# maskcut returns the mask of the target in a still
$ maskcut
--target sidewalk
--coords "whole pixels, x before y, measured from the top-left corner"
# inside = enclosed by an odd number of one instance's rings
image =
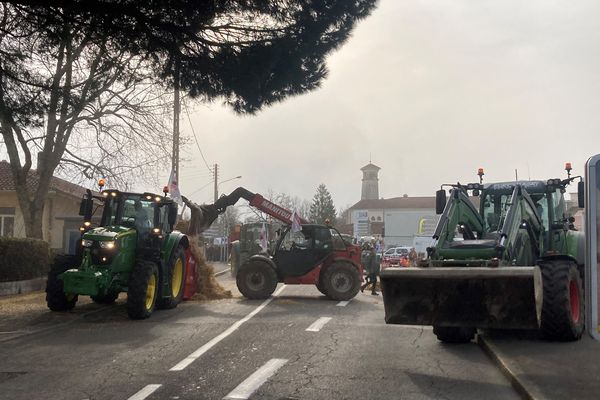
[[[538,339],[514,335],[487,334],[479,337],[478,341],[480,345],[495,361],[512,382],[514,387],[527,399],[600,399],[600,342],[593,340],[586,333],[580,341],[563,343],[559,342],[549,342]]]

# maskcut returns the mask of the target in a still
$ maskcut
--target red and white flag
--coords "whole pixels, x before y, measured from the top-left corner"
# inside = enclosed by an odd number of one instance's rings
[[[264,222],[262,225],[262,227],[260,233],[260,244],[263,252],[266,252],[268,249],[268,233]]]
[[[291,218],[291,232],[293,233],[298,232],[302,230],[300,219],[300,217],[296,212],[294,209]]]
[[[172,169],[170,176],[168,185],[169,191],[169,192],[174,201],[178,203],[179,207],[183,205],[183,203],[180,190],[179,190],[177,178],[176,178],[174,169],[173,171]]]

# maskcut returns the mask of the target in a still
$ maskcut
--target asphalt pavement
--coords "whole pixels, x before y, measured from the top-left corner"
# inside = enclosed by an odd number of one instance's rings
[[[440,344],[428,328],[384,325],[382,297],[360,294],[350,302],[329,301],[312,286],[279,286],[275,296],[266,301],[250,301],[240,296],[230,275],[225,273],[217,279],[235,294],[233,299],[183,303],[173,310],[160,310],[144,321],[129,321],[122,298],[116,305],[79,314],[67,323],[46,326],[41,331],[29,330],[0,343],[0,399],[234,399],[519,399],[511,383],[475,343],[451,346]],[[38,310],[43,315],[51,312]]]

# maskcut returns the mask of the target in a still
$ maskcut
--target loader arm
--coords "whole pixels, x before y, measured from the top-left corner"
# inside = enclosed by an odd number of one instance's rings
[[[242,198],[248,201],[250,205],[278,220],[290,225],[292,217],[292,212],[266,199],[261,194],[256,194],[242,187],[239,187],[228,195],[221,196],[214,204],[204,205],[197,205],[182,195],[183,200],[190,209],[192,213],[189,231],[189,234],[198,234],[209,228],[219,215],[225,212],[228,207],[234,205]],[[300,223],[304,224],[308,222],[300,217]]]
[[[450,193],[450,200],[446,205],[434,232],[433,238],[437,240],[443,246],[445,243],[453,241],[458,226],[462,231],[463,239],[475,239],[474,233],[477,233],[480,238],[483,231],[483,222],[479,213],[463,190],[459,188],[453,188]]]

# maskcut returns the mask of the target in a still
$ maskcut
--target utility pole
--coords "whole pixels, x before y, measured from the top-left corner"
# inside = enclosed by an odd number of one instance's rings
[[[218,199],[218,164],[215,163],[214,166],[214,201],[215,203]]]
[[[180,134],[179,130],[180,108],[180,96],[179,89],[180,79],[179,62],[177,59],[176,63],[174,77],[174,104],[173,127],[173,143],[172,166],[172,170],[174,174],[174,178],[178,186],[179,184],[178,178],[179,174],[179,138]]]

